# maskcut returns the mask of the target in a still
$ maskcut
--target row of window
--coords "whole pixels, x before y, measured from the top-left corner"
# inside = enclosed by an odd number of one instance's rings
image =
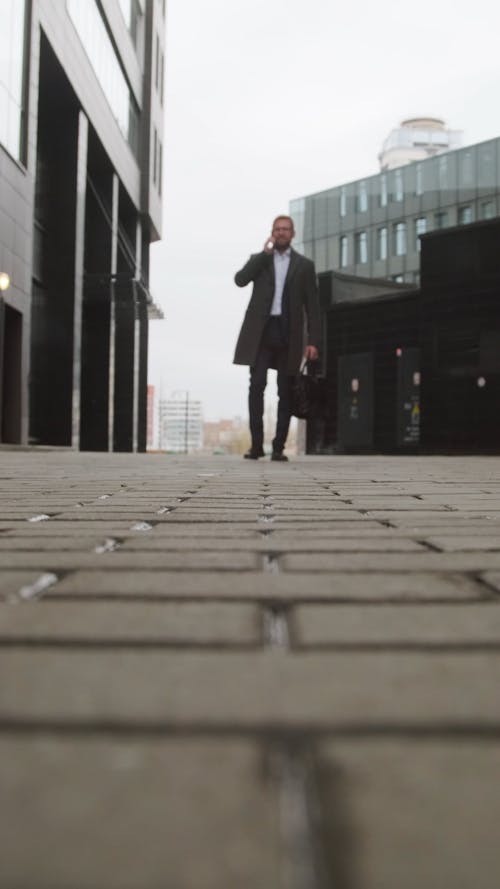
[[[409,223],[401,221],[392,225],[391,229],[387,226],[380,226],[375,231],[375,260],[387,260],[390,249],[392,256],[405,256],[408,251],[408,245]],[[349,235],[342,235],[339,240],[339,268],[345,268],[352,264],[365,264],[369,262],[368,241],[369,232],[361,231],[354,234],[354,256],[352,261],[349,255]],[[428,224],[427,217],[421,216],[413,220],[413,236],[414,252],[420,252],[420,236],[428,230]],[[473,209],[471,205],[459,207],[458,214],[458,224],[467,224],[473,222]],[[449,225],[448,214],[445,210],[434,214],[434,229],[445,228]],[[481,215],[483,219],[493,218],[495,214],[495,205],[492,200],[481,204]],[[389,243],[389,232],[393,242]]]
[[[119,61],[96,0],[88,0],[84,4],[77,0],[67,0],[67,9],[112,111],[119,127],[135,155],[138,156],[139,111]]]
[[[434,190],[441,191],[457,187],[457,169],[459,183],[462,188],[494,185],[497,179],[495,151],[493,146],[484,146],[481,151],[481,156],[478,160],[478,179],[476,175],[476,157],[473,149],[459,152],[457,165],[456,152],[452,155],[444,154],[433,159],[433,167],[428,166],[429,161],[420,162],[382,174],[377,177],[378,186],[376,198],[378,207],[386,207],[389,202],[402,202],[406,194],[411,193],[415,196],[422,196],[425,191]],[[360,214],[369,210],[369,188],[373,186],[373,181],[363,180],[355,184],[355,211]],[[346,216],[348,211],[348,200],[350,188],[343,186],[340,190],[340,217]],[[405,176],[411,175],[405,170],[410,170],[412,176],[411,189],[407,181],[405,190]],[[432,169],[432,181],[425,182],[425,177],[429,178]]]

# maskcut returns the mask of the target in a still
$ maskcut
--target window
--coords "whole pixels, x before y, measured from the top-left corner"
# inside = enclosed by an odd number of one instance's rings
[[[393,200],[397,202],[402,202],[404,194],[403,191],[403,175],[401,169],[396,169],[393,173],[393,188],[392,192]]]
[[[67,0],[67,9],[101,87],[119,127],[135,155],[138,155],[138,126],[139,112],[116,54],[105,24],[95,0],[86,0],[85,4],[78,0]]]
[[[368,262],[368,258],[367,235],[366,231],[362,231],[364,232],[357,233],[355,237],[356,259],[356,263],[361,264],[365,264]]]
[[[448,158],[445,156],[440,156],[438,162],[438,179],[439,189],[443,190],[448,187]]]
[[[340,236],[340,267],[343,268],[347,267],[348,263],[348,240],[347,236]]]
[[[346,189],[342,186],[340,193],[340,216],[342,217],[346,216],[347,212],[347,198]]]
[[[357,207],[358,212],[366,212],[368,208],[368,197],[367,190],[366,181],[363,181],[358,184]]]
[[[415,192],[416,196],[421,196],[423,193],[423,168],[421,163],[416,163],[416,183]]]
[[[383,207],[387,206],[388,201],[388,197],[387,176],[383,173],[380,178],[380,185],[379,206]]]
[[[468,224],[472,222],[473,218],[472,207],[470,205],[466,206],[459,207],[458,214],[458,224]]]
[[[0,5],[3,38],[0,54],[0,141],[16,160],[24,160],[24,132],[25,100],[24,77],[25,63],[24,59],[25,7],[23,0],[1,0]]]
[[[441,229],[447,227],[448,223],[448,211],[440,211],[435,214],[435,225],[436,229]]]
[[[406,254],[406,225],[403,221],[394,225],[394,254],[397,256],[402,256]]]
[[[481,204],[481,219],[492,219],[495,215],[495,205],[494,201],[486,201]]]
[[[415,220],[415,248],[416,252],[420,252],[421,246],[420,239],[420,235],[425,233],[427,229],[427,222],[426,217],[420,217]]]
[[[382,260],[386,260],[388,253],[388,231],[386,226],[377,229],[377,259]]]
[[[467,150],[459,153],[459,183],[461,187],[473,187],[474,183],[474,158],[471,150]]]
[[[158,192],[161,197],[162,193],[162,182],[163,152],[163,147],[161,142],[158,138]]]
[[[154,128],[153,139],[153,172],[152,174],[153,182],[156,186],[157,183],[158,165],[158,137],[156,128]]]
[[[138,42],[139,24],[142,18],[143,14],[138,0],[119,0],[119,2],[124,20],[129,31],[133,42],[136,49]]]
[[[156,34],[156,40],[155,63],[155,86],[157,91],[159,91],[160,77],[160,43],[158,34]]]
[[[495,188],[496,184],[496,176],[495,147],[490,143],[477,147],[477,183],[480,188],[491,190]]]

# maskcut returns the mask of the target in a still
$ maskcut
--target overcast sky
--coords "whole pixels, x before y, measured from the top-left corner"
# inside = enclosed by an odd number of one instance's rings
[[[150,380],[166,398],[173,390],[189,390],[190,398],[202,400],[206,420],[246,414],[248,369],[232,365],[234,345],[251,290],[235,287],[232,277],[252,253],[261,249],[275,215],[288,211],[289,200],[378,172],[377,155],[385,136],[405,118],[423,115],[443,117],[450,128],[464,130],[464,145],[500,136],[498,44],[500,3],[496,0],[420,0],[411,4],[395,0],[343,0],[168,0],[164,153],[164,195],[163,240],[151,248],[151,290],[166,319],[150,323]],[[276,390],[273,372],[267,389]]]

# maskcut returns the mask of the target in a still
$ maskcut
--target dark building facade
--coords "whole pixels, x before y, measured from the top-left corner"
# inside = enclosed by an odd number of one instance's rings
[[[500,219],[422,237],[421,330],[422,402],[422,447],[434,451],[500,452]]]
[[[500,452],[500,234],[500,219],[428,234],[422,238],[421,261],[421,287],[396,289],[387,282],[327,273],[319,275],[324,332],[323,339],[323,373],[319,381],[319,399],[316,414],[307,424],[307,453],[407,453]]]
[[[0,270],[10,276],[10,287],[0,295],[0,441],[59,445],[101,450],[144,450],[146,443],[148,317],[155,313],[148,287],[150,243],[161,235],[163,97],[165,0],[57,0],[6,0],[9,55],[0,70]]]

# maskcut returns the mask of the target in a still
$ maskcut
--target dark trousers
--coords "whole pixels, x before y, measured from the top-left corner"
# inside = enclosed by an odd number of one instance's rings
[[[259,450],[263,447],[263,428],[264,392],[267,381],[267,370],[274,366],[277,370],[278,404],[276,434],[272,443],[273,451],[280,452],[284,449],[289,427],[291,414],[291,379],[287,373],[288,346],[285,340],[280,316],[270,316],[266,324],[254,365],[250,369],[249,408],[250,429],[252,441],[252,449]]]

